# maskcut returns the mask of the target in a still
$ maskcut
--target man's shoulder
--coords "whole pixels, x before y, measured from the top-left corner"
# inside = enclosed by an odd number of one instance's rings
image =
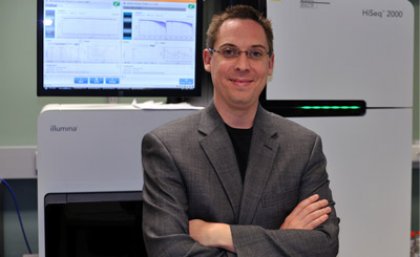
[[[265,109],[265,114],[268,118],[270,122],[269,123],[270,128],[281,135],[285,135],[288,137],[318,137],[317,133],[293,120],[290,119],[266,110]]]
[[[162,125],[152,130],[151,133],[160,136],[158,137],[164,136],[166,137],[171,135],[179,137],[182,134],[187,133],[191,133],[191,131],[196,129],[198,125],[200,118],[202,110],[187,115],[183,117],[177,118]]]

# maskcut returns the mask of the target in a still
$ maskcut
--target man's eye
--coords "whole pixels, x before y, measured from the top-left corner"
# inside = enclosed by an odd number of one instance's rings
[[[253,49],[249,50],[249,57],[252,58],[256,59],[261,58],[264,54],[265,53],[261,50],[256,49]]]
[[[237,51],[235,49],[231,48],[226,48],[222,49],[222,52],[223,56],[228,57],[232,57],[236,56]]]

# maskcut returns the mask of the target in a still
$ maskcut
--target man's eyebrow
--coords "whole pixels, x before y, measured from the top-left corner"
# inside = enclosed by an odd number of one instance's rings
[[[233,47],[240,48],[236,45],[231,43],[225,43],[223,44],[222,44],[218,47]],[[248,48],[262,48],[267,49],[267,47],[263,45],[259,44],[254,44],[256,45],[252,45]]]
[[[230,43],[226,43],[219,46],[220,47],[224,47],[228,46],[229,47],[234,47],[238,48],[238,46],[234,44]]]
[[[259,44],[255,44],[257,45],[252,45],[251,48],[262,48],[267,49],[267,47],[263,45]]]

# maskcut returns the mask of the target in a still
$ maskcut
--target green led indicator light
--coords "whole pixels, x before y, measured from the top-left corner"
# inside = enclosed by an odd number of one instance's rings
[[[308,110],[357,110],[362,108],[359,106],[330,106],[324,105],[322,106],[302,106],[298,107],[299,109]]]

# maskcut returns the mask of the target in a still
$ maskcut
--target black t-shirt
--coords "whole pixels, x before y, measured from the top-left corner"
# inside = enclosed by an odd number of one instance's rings
[[[235,151],[236,157],[241,174],[242,180],[244,180],[247,167],[250,147],[252,137],[252,133],[253,129],[252,128],[248,129],[243,129],[233,128],[226,125],[227,130],[233,145]]]

